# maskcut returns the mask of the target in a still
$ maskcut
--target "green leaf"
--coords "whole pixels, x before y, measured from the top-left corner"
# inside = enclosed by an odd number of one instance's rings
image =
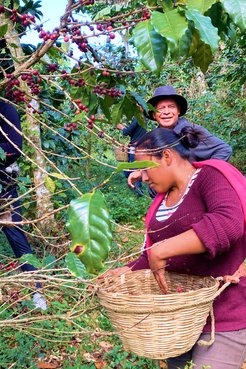
[[[136,161],[132,162],[122,162],[118,164],[116,169],[116,173],[118,173],[124,170],[128,169],[130,170],[151,168],[158,167],[159,165],[159,164],[152,161]]]
[[[213,56],[212,51],[209,45],[204,44],[200,44],[196,51],[192,56],[193,61],[196,66],[200,67],[200,68],[204,74],[207,70],[209,65],[211,64],[213,60]]]
[[[111,120],[114,125],[117,125],[121,120],[123,114],[122,107],[123,102],[119,102],[121,103],[118,103],[114,105],[113,105],[111,113]]]
[[[140,56],[142,62],[146,68],[154,72],[159,73],[164,61],[165,56],[167,52],[167,45],[165,39],[158,33],[157,33],[149,20],[148,20],[138,23],[133,32],[133,41],[137,49]]]
[[[162,6],[163,11],[171,11],[169,10],[173,9],[173,0],[159,0],[157,1],[158,5]]]
[[[8,25],[6,24],[4,24],[0,26],[0,38],[3,38],[6,33],[8,29]]]
[[[19,46],[14,43],[11,43],[9,46],[12,48],[17,49],[18,47]]]
[[[148,112],[148,108],[147,104],[143,98],[135,91],[129,91],[130,94],[143,109],[147,112]]]
[[[55,191],[56,186],[54,181],[48,176],[46,176],[45,179],[44,184],[45,182],[45,187],[50,191],[48,192],[54,193]]]
[[[187,19],[188,19],[194,23],[194,26],[198,31],[200,35],[200,39],[206,44],[209,45],[212,51],[215,52],[218,47],[219,40],[218,31],[212,24],[210,18],[202,15],[196,10],[188,10],[187,9],[186,14]]]
[[[72,275],[77,277],[82,278],[85,276],[85,268],[84,266],[78,257],[73,253],[71,252],[66,255],[65,262],[67,266],[67,267]]]
[[[213,25],[218,29],[218,33],[223,36],[223,33],[229,33],[229,24],[228,19],[229,17],[222,5],[221,3],[216,3],[208,10],[209,11],[205,14],[210,17]],[[230,34],[229,37],[230,39]]]
[[[6,158],[6,153],[0,146],[0,160],[4,161]]]
[[[94,16],[93,20],[98,20],[105,17],[105,16],[110,15],[111,11],[111,6],[107,6],[109,7],[104,8],[96,13],[95,18]]]
[[[103,113],[109,122],[111,119],[111,114],[109,109],[109,105],[108,107],[106,100],[100,97],[98,97],[98,102],[101,109]]]
[[[202,14],[204,14],[215,2],[216,4],[216,0],[187,0],[186,3],[187,8],[191,10],[195,9],[197,10]]]
[[[239,27],[241,31],[244,31],[246,27],[246,4],[245,0],[221,0],[222,3],[226,11],[235,24]]]
[[[109,214],[106,205],[105,200],[101,192],[97,191],[98,192],[88,193],[76,199],[71,201],[68,213],[68,221],[66,225],[72,238],[71,251],[76,254],[85,266],[88,273],[97,274],[103,267],[103,263],[107,257],[111,246],[112,238],[111,226]]]
[[[195,54],[195,53],[200,45],[201,44],[200,39],[199,33],[196,29],[192,29],[192,38],[189,51],[189,55],[191,55]]]
[[[165,37],[172,46],[170,47],[177,47],[179,43],[181,38],[185,33],[188,27],[187,21],[184,16],[182,16],[176,9],[163,13],[156,11],[152,13],[151,21],[154,28],[161,36]]]
[[[32,265],[36,268],[42,268],[43,266],[39,259],[34,255],[32,254],[25,254],[23,255],[18,259],[20,263],[27,263]]]
[[[43,260],[43,264],[46,269],[50,269],[54,268],[54,267],[56,260],[55,256],[51,255],[46,256]]]

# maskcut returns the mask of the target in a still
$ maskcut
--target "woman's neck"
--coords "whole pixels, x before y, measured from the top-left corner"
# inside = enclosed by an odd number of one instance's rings
[[[167,206],[172,206],[179,202],[181,198],[185,192],[196,170],[192,165],[192,164],[187,161],[184,161],[184,163],[176,168],[176,173],[173,185],[169,190],[168,193],[167,202],[166,200]]]

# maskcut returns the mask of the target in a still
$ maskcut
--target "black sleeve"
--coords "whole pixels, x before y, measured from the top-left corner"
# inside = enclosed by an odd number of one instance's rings
[[[1,113],[0,120],[0,144],[1,148],[5,151],[6,155],[10,157],[14,155],[15,159],[21,155],[20,151],[22,148],[22,135],[18,132],[21,132],[21,125],[19,116],[15,108],[9,104],[1,102],[0,105],[0,115]],[[14,125],[12,126],[8,123],[10,122]],[[8,138],[5,136],[7,134]]]

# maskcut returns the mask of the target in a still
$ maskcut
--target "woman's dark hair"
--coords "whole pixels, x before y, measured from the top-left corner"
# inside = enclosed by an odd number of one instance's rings
[[[146,134],[140,138],[136,145],[136,150],[139,151],[143,150],[144,153],[160,158],[161,158],[163,154],[163,150],[170,148],[178,152],[182,158],[188,159],[190,155],[189,149],[194,148],[199,144],[201,137],[201,133],[197,130],[189,126],[185,126],[178,135],[174,131],[170,129],[166,128],[157,128]]]

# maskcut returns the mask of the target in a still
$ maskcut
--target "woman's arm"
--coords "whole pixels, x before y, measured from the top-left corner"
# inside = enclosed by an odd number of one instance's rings
[[[171,257],[190,254],[198,254],[203,253],[207,251],[201,240],[200,240],[195,232],[191,229],[178,235],[154,244],[149,251],[148,257],[149,263],[150,268],[154,274],[157,281],[161,289],[165,293],[167,293],[167,285],[165,279],[165,270],[166,260]]]

